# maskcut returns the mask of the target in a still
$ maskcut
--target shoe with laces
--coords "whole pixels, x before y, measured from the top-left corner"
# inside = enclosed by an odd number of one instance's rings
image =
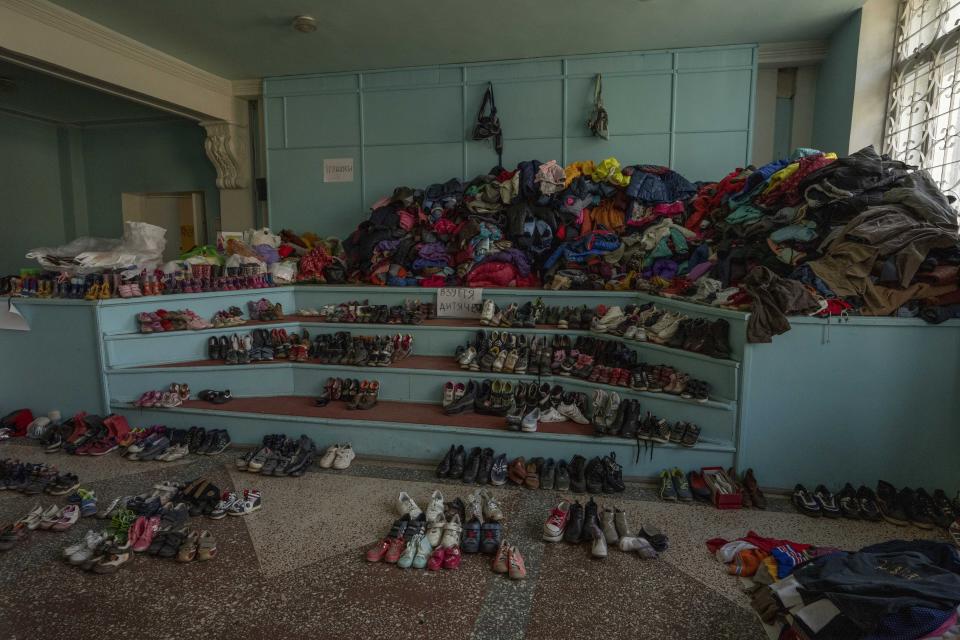
[[[819,501],[801,484],[797,484],[792,495],[792,501],[796,509],[802,514],[813,517],[818,517],[822,515],[821,507]]]
[[[332,463],[332,468],[336,470],[345,470],[349,467],[356,456],[351,444],[348,443],[338,447]]]
[[[678,468],[674,468],[671,473],[674,489],[678,500],[684,502],[691,502],[693,499],[693,495],[684,473]]]
[[[515,546],[511,546],[508,555],[508,563],[509,567],[508,574],[510,578],[516,580],[525,579],[527,575],[524,560],[521,553]]]
[[[904,495],[901,501],[906,505],[906,509],[910,523],[915,526],[924,529],[933,529],[936,522],[934,502],[929,494],[922,488],[915,491],[906,488],[901,491]]]
[[[856,520],[860,518],[860,509],[856,491],[850,483],[847,483],[837,495],[840,509],[844,518]]]
[[[439,547],[447,521],[443,512],[442,511],[438,518],[428,521],[426,532],[427,538],[432,547]]]
[[[875,493],[866,486],[861,486],[857,491],[856,497],[857,499],[860,517],[865,520],[875,522],[881,520],[883,517],[880,510]]]
[[[225,517],[237,502],[241,499],[240,495],[234,492],[224,492],[221,499],[210,513],[208,517],[215,519],[221,519]]]
[[[504,540],[500,545],[495,554],[491,564],[492,572],[500,574],[507,574],[509,571],[509,555],[510,545]]]
[[[72,564],[82,564],[92,557],[97,547],[108,538],[108,533],[93,530],[89,530],[81,541],[67,547],[63,551],[63,557]]]
[[[571,394],[567,394],[561,403],[556,409],[564,418],[583,425],[590,424],[590,420],[585,417],[575,402]]]
[[[677,501],[678,499],[677,492],[673,482],[672,472],[665,470],[660,473],[660,485],[659,496],[661,500],[668,501]]]
[[[399,568],[412,568],[415,557],[417,557],[421,541],[425,538],[425,534],[417,534],[410,539],[407,543],[402,554],[401,554],[396,563]]]
[[[812,495],[819,505],[822,514],[829,518],[837,518],[843,516],[835,496],[822,484],[816,487]]]
[[[262,500],[261,491],[254,489],[244,490],[244,495],[242,500],[238,500],[231,508],[228,512],[228,515],[235,516],[241,516],[248,515],[262,509]]]
[[[397,510],[400,516],[409,516],[411,520],[415,519],[423,512],[407,492],[401,491],[397,499]]]
[[[389,538],[389,544],[384,554],[383,559],[384,562],[392,564],[396,564],[406,549],[406,540],[402,537]]]
[[[481,490],[480,495],[482,502],[483,519],[488,522],[501,522],[505,518],[501,507],[498,502],[488,490]]]
[[[904,506],[901,501],[901,495],[892,484],[881,480],[878,482],[876,494],[878,506],[884,520],[898,526],[905,526],[909,524],[908,517]]]
[[[444,501],[443,494],[438,490],[434,490],[431,495],[430,501],[426,510],[426,521],[429,523],[439,520],[443,516],[444,510]]]
[[[557,506],[552,509],[548,518],[543,527],[542,539],[548,542],[559,542],[564,538],[564,534],[570,515],[571,504],[566,501],[562,501]]]
[[[591,555],[595,558],[602,559],[607,557],[608,553],[608,549],[606,539],[602,530],[595,522],[590,524],[589,533],[592,540]]]

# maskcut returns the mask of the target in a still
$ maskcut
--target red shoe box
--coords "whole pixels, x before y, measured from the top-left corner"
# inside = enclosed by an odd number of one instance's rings
[[[716,486],[715,477],[719,476],[725,480],[729,486],[736,488],[736,484],[732,482],[721,467],[705,467],[701,469],[705,482],[711,491],[713,504],[719,509],[738,509],[742,508],[743,497],[739,491],[735,493],[722,493],[717,490]]]

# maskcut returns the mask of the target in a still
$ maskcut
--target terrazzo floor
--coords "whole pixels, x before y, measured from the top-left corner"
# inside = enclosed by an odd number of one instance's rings
[[[632,526],[653,522],[670,537],[670,549],[654,561],[613,549],[605,561],[591,559],[587,545],[549,544],[539,540],[542,522],[561,494],[508,487],[492,489],[506,512],[506,538],[523,551],[529,579],[516,582],[490,572],[488,556],[466,556],[459,571],[430,572],[364,562],[363,552],[390,529],[397,492],[407,490],[423,507],[432,490],[439,487],[448,501],[471,490],[460,482],[436,481],[430,468],[357,459],[347,472],[317,470],[297,479],[254,476],[234,469],[231,456],[191,456],[175,463],[127,461],[115,455],[96,458],[44,454],[30,443],[0,443],[0,457],[52,462],[77,475],[103,499],[144,492],[161,480],[187,480],[204,476],[223,489],[257,487],[264,493],[264,509],[247,517],[194,518],[189,525],[210,530],[219,542],[219,557],[212,562],[183,564],[140,554],[113,576],[88,574],[59,560],[61,548],[82,538],[86,530],[103,525],[104,520],[85,519],[64,533],[36,531],[0,559],[0,639],[207,638],[338,638],[551,639],[601,636],[609,638],[757,638],[766,638],[738,583],[707,551],[703,541],[713,537],[735,538],[750,529],[767,536],[853,549],[892,538],[938,537],[942,534],[881,524],[811,519],[794,512],[785,498],[771,496],[769,510],[718,511],[710,506],[662,503],[650,487],[633,484],[615,498],[599,497],[599,503],[624,509]],[[0,494],[0,524],[20,518],[36,504],[64,503],[64,498],[30,497],[3,490]]]

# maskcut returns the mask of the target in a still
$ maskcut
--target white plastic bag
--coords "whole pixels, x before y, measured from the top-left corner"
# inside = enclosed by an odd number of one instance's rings
[[[297,270],[295,261],[281,261],[270,265],[269,270],[275,284],[288,284],[293,283],[296,279]]]
[[[59,247],[43,247],[30,250],[25,256],[30,259],[35,259],[44,269],[80,275],[114,269],[152,269],[162,262],[166,230],[161,227],[142,222],[125,222],[123,235],[121,239],[81,237]]]
[[[261,229],[250,229],[244,232],[244,242],[249,246],[254,246],[264,244],[275,248],[279,248],[281,241],[280,237],[272,233],[269,228],[265,227]]]

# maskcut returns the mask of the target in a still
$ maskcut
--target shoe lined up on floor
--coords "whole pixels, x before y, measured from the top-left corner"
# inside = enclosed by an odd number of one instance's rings
[[[649,523],[640,527],[635,534],[630,529],[625,512],[615,507],[606,507],[601,510],[599,505],[591,498],[585,505],[564,500],[551,510],[543,526],[542,539],[548,542],[556,542],[565,541],[572,544],[587,543],[591,545],[591,556],[601,559],[607,557],[610,546],[618,545],[622,551],[637,551],[642,558],[650,559],[655,558],[668,547],[668,539],[659,529]]]
[[[128,460],[145,461],[159,461],[170,462],[181,459],[191,453],[199,455],[218,455],[227,449],[231,443],[229,433],[222,429],[208,429],[194,426],[188,430],[158,426],[142,430],[133,430],[131,440],[126,449],[125,456]]]
[[[898,490],[892,483],[880,480],[875,492],[864,485],[856,489],[849,482],[835,495],[824,485],[818,485],[812,493],[800,483],[795,486],[792,498],[793,505],[800,513],[813,517],[818,517],[858,519],[875,522],[881,519],[898,526],[912,525],[925,529],[941,528],[949,530],[960,516],[960,493],[955,500],[950,500],[941,488],[931,493],[922,488],[916,490],[906,487]]]
[[[749,508],[766,509],[767,504],[766,499],[757,482],[753,470],[749,469],[739,477],[732,467],[721,474],[712,474],[709,483],[704,473],[698,470],[693,470],[685,474],[677,467],[663,470],[660,474],[660,486],[658,494],[661,500],[668,501],[691,502],[695,500],[710,503],[714,497],[710,486],[711,482],[719,493],[740,494],[742,507]]]
[[[9,551],[28,538],[30,532],[37,530],[60,532],[66,531],[79,521],[81,517],[81,507],[77,504],[69,504],[62,507],[55,505],[48,506],[38,505],[31,509],[26,515],[14,522],[0,526],[0,552]]]
[[[494,486],[501,486],[506,484],[508,472],[507,453],[495,454],[493,449],[474,447],[468,453],[463,446],[452,445],[436,469],[436,477],[441,478],[462,480],[464,484],[490,484]]]
[[[28,438],[40,441],[45,440],[50,432],[60,429],[62,416],[58,410],[52,410],[45,416],[36,417],[29,422],[23,435]]]
[[[299,309],[297,315],[307,317],[315,321],[339,323],[399,324],[419,324],[426,319],[431,319],[435,317],[435,303],[422,303],[418,300],[407,299],[402,305],[370,305],[368,300],[325,305],[319,309]]]
[[[49,453],[60,451],[71,454],[80,455],[100,456],[108,454],[129,441],[131,430],[125,418],[121,415],[113,414],[102,417],[81,412],[59,424],[51,424],[39,440],[39,444]]]
[[[39,463],[30,463],[22,462],[16,459],[8,458],[0,460],[0,490],[16,491],[25,495],[38,495],[44,493],[51,495],[66,495],[77,489],[80,485],[78,476],[71,473],[60,473],[57,467]]]
[[[349,468],[356,455],[354,449],[350,443],[341,444],[337,443],[329,446],[325,451],[318,461],[318,466],[324,469],[344,470]]]
[[[159,309],[154,312],[138,312],[136,319],[141,333],[156,333],[189,330],[198,330],[210,328],[214,326],[189,309],[170,311]]]
[[[380,383],[376,380],[364,380],[344,378],[328,378],[321,394],[315,401],[316,406],[325,407],[332,401],[345,401],[347,409],[356,410],[368,410],[377,405]]]
[[[304,435],[296,439],[290,438],[283,434],[271,434],[264,437],[260,446],[249,451],[236,459],[236,469],[264,475],[298,477],[303,475],[312,465],[318,450],[316,445],[312,439]]]

